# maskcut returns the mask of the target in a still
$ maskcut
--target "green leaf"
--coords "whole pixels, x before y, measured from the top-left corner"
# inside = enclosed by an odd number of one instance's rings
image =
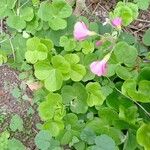
[[[150,71],[150,67],[145,67],[143,68],[142,68],[138,76],[138,81],[145,80],[146,80],[150,81],[150,75],[149,77]]]
[[[120,65],[119,65],[116,67],[116,71],[115,69],[117,76],[118,76],[122,79],[124,80],[131,79],[132,78],[132,74],[131,73],[127,68]]]
[[[47,39],[42,39],[41,37],[40,42],[42,43],[47,47],[48,51],[51,51],[53,49],[54,45],[52,41],[53,40]]]
[[[17,30],[21,30],[25,28],[26,26],[26,22],[19,16],[11,15],[13,16],[9,16],[7,20],[7,24],[8,26]]]
[[[8,140],[10,136],[9,132],[7,131],[2,131],[4,132],[0,133],[0,148],[3,150],[8,150],[8,141],[10,140]]]
[[[60,89],[62,85],[63,81],[63,77],[61,72],[57,69],[51,69],[49,73],[49,75],[44,81],[45,88],[50,91],[56,91]]]
[[[0,65],[2,65],[2,64],[7,62],[7,55],[5,54],[6,53],[1,50],[0,51]]]
[[[17,115],[13,115],[13,116],[10,123],[10,129],[13,131],[18,131],[16,130],[23,131],[23,121],[21,117],[20,119],[20,116],[16,114]]]
[[[121,119],[126,121],[131,124],[135,124],[137,120],[138,114],[137,115],[137,110],[138,110],[136,105],[132,105],[134,106],[131,106],[127,108],[123,106],[120,106],[119,109],[119,116]]]
[[[28,62],[32,64],[34,64],[38,61],[37,54],[38,56],[38,52],[36,51],[28,51],[25,53],[25,57],[27,61]]]
[[[103,120],[103,122],[110,125],[114,125],[114,122],[119,119],[118,113],[113,109],[108,107],[103,107],[105,108],[102,107],[101,109],[101,106],[98,112],[99,117]]]
[[[145,103],[150,102],[149,87],[150,89],[150,81],[144,80],[143,80],[138,83],[138,87],[137,89],[137,85],[136,81],[132,80],[126,80],[123,84],[122,88],[122,92],[126,95],[130,96],[133,100]]]
[[[14,138],[10,140],[9,139],[8,146],[8,150],[26,150],[26,147],[18,140]]]
[[[72,9],[70,5],[68,4],[63,0],[56,0],[51,3],[49,2],[42,2],[40,6],[40,8],[38,12],[38,16],[43,20],[45,21],[49,21],[49,26],[54,30],[58,30],[66,28],[67,24],[66,20],[62,19],[65,18],[69,17],[72,13]]]
[[[2,19],[7,16],[7,12],[6,14],[8,8],[7,7],[7,2],[8,1],[5,0],[1,1],[0,6],[0,19]]]
[[[135,133],[131,130],[130,129],[127,133],[127,137],[124,143],[124,145],[123,150],[131,150],[136,149],[138,145],[137,144],[136,137]]]
[[[45,122],[43,126],[43,129],[48,131],[52,136],[56,137],[60,135],[60,134],[64,129],[64,125],[63,121],[59,120],[61,121],[48,120],[50,121]],[[55,143],[54,144],[55,146]]]
[[[26,30],[29,34],[30,33],[35,34],[35,29],[36,31],[39,25],[39,18],[35,16],[31,21],[27,23]]]
[[[64,145],[66,145],[70,143],[73,137],[73,135],[71,131],[69,130],[67,131],[66,131],[61,140],[61,144]]]
[[[51,135],[50,135],[48,131],[42,130],[36,135],[36,136],[34,140],[37,147],[41,150],[51,150],[49,149],[54,150],[61,150],[59,142],[57,140],[53,139]],[[60,149],[58,149],[59,147]]]
[[[124,41],[128,43],[130,45],[134,44],[137,40],[131,33],[126,32],[122,32],[120,35],[119,39],[120,41]]]
[[[67,21],[61,18],[56,17],[56,18],[51,19],[49,22],[50,29],[51,27],[54,31],[59,30],[65,29],[67,26]]]
[[[46,99],[46,101],[44,101],[41,103],[40,104],[38,110],[39,110],[39,114],[42,120],[46,121],[51,119],[53,118],[57,120],[58,120],[62,119],[65,113],[65,111],[64,107],[62,103],[62,99],[61,95],[55,93],[52,93],[48,94],[48,95]]]
[[[62,89],[61,91],[63,100],[63,103],[66,105],[70,105],[70,103],[75,97],[76,99],[76,95],[75,91],[72,86],[68,85],[65,85]]]
[[[53,0],[52,7],[53,5],[53,14],[54,14],[61,18],[65,18],[69,17],[72,13],[72,8],[68,3],[67,4],[65,0]]]
[[[37,37],[32,37],[34,38],[29,38],[26,43],[27,49],[27,50],[32,51],[37,50],[37,48],[40,43],[40,39]]]
[[[80,64],[73,64],[75,65],[71,65],[70,78],[74,81],[78,81],[82,80],[82,79],[86,73],[86,70],[84,66]]]
[[[11,92],[12,96],[16,98],[17,99],[21,98],[22,93],[20,89],[17,87],[15,87]]]
[[[149,150],[150,146],[150,141],[149,143],[150,135],[150,124],[143,124],[137,131],[137,136],[136,134],[137,140],[137,141],[140,145],[144,147],[145,150]]]
[[[80,135],[81,140],[85,141],[86,142],[90,145],[94,144],[95,138],[96,138],[96,134],[94,133],[92,129],[88,128],[84,128],[86,129],[83,129]]]
[[[50,73],[51,69],[52,71],[52,66],[48,63],[50,62],[42,61],[38,61],[40,62],[37,62],[34,66],[35,71],[34,72],[35,76],[40,80],[43,80],[49,77]]]
[[[37,147],[42,150],[48,150],[49,149],[51,145],[51,141],[52,137],[49,133],[48,131],[41,130],[36,136],[34,140]]]
[[[9,9],[13,9],[15,7],[17,0],[7,0],[7,5]]]
[[[150,34],[150,29],[148,29],[145,33],[142,40],[143,42],[146,46],[150,46],[150,38],[149,40]]]
[[[83,41],[81,44],[82,48],[82,52],[85,54],[92,53],[94,50],[94,43],[89,41]]]
[[[20,9],[20,16],[23,20],[27,21],[31,21],[33,19],[34,15],[33,8],[31,7],[24,7]]]
[[[94,146],[92,150],[99,150],[97,149],[102,150],[116,150],[116,146],[114,140],[110,137],[107,135],[103,134],[101,135],[96,137],[95,142],[96,146]]]
[[[44,21],[49,21],[52,17],[52,7],[50,2],[46,1],[44,3],[43,1],[40,5],[40,7],[38,11],[38,17],[42,19]]]
[[[71,64],[77,64],[80,60],[79,56],[76,54],[67,54],[64,56],[67,61]]]
[[[103,95],[100,84],[97,82],[90,82],[86,85],[86,89],[88,93],[88,97],[87,102],[88,106],[92,107],[93,106],[98,105],[102,105],[106,97]]]
[[[139,8],[143,10],[147,10],[149,6],[150,2],[150,0],[143,0],[145,1],[141,0],[134,0],[137,4]]]
[[[109,126],[109,125],[104,123],[103,120],[102,120],[99,118],[95,118],[91,121],[89,121],[86,125],[87,128],[91,128],[96,134],[105,134],[109,135],[113,140],[114,138],[114,140],[117,145],[121,144],[124,139],[125,138],[123,133],[122,133],[120,129],[113,127]]]
[[[55,55],[57,56],[53,56],[51,62],[52,60],[53,67],[59,70],[64,74],[69,73],[69,72],[71,68],[70,69],[70,64],[66,61],[64,57],[60,55]]]
[[[76,47],[76,43],[74,39],[70,38],[69,38],[66,36],[62,36],[60,39],[60,46],[64,47],[64,50],[67,51],[74,51],[74,50]]]
[[[121,2],[118,2],[116,7],[115,8],[113,13],[110,13],[110,14],[112,18],[121,17],[122,21],[123,21],[123,25],[126,26],[130,24],[133,20],[137,18],[139,13],[138,12],[138,6],[136,4],[128,2],[129,3],[125,3],[120,1]]]
[[[85,113],[87,111],[88,107],[86,101],[87,97],[87,93],[84,86],[80,83],[75,83],[74,82],[73,87],[69,86],[65,86],[63,87],[61,92],[62,92],[63,103],[67,104],[65,105],[70,105],[70,107],[73,113],[74,112],[78,114],[81,113]]]
[[[12,43],[15,50],[16,58],[15,58],[17,63],[22,63],[23,62],[25,58],[26,46],[26,39],[24,38],[23,37],[21,34],[18,34],[12,39]]]
[[[114,53],[118,62],[123,63],[126,65],[130,67],[131,66],[133,66],[136,62],[136,61],[138,54],[137,49],[134,47],[129,45],[125,42],[121,42],[117,43],[117,44],[114,50]]]

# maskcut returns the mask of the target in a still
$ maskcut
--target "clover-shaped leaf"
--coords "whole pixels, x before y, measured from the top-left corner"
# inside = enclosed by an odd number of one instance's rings
[[[150,81],[144,80],[142,80],[137,84],[135,80],[130,80],[132,79],[128,80],[127,80],[123,83],[122,90],[123,93],[129,96],[136,101],[142,102],[145,103],[150,102],[149,90],[150,86]],[[137,87],[138,84],[138,89]]]
[[[138,143],[146,149],[144,150],[149,150],[150,146],[150,124],[143,124],[137,131],[137,135],[136,135]]]
[[[86,112],[88,107],[86,101],[87,97],[87,93],[85,87],[80,83],[77,83],[73,84],[73,87],[69,86],[65,86],[63,87],[61,92],[62,92],[63,103],[70,106],[70,109],[73,111],[71,112],[80,113],[84,113]]]
[[[88,99],[87,100],[88,106],[93,107],[91,106],[98,105],[102,105],[106,97],[103,95],[100,84],[97,82],[91,82],[86,85],[86,89],[88,93]]]
[[[134,65],[135,65],[138,54],[137,49],[134,47],[129,45],[125,42],[121,42],[117,43],[117,44],[115,48],[114,53],[118,62],[123,63],[128,66],[130,67]]]
[[[53,118],[57,120],[58,120],[62,119],[65,113],[65,111],[64,107],[62,103],[62,99],[61,95],[54,93],[50,93],[46,98],[46,100],[41,103],[40,104],[38,110],[39,110],[39,114],[42,120],[47,121],[47,120],[51,120]]]

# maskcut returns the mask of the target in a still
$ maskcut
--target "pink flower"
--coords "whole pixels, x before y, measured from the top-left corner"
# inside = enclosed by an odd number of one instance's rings
[[[122,23],[122,19],[118,17],[112,20],[112,25],[116,27],[120,28]]]
[[[101,61],[95,61],[91,63],[90,68],[91,72],[92,72],[98,76],[106,76],[107,70],[107,63],[110,58],[111,54],[112,54],[113,50],[111,51],[106,55],[104,57]]]
[[[107,72],[107,60],[105,59],[100,60],[102,61],[96,61],[92,62],[90,66],[91,72],[92,72],[98,76],[105,76]]]
[[[97,41],[96,42],[96,46],[101,46],[103,43],[103,41],[101,40]]]
[[[85,39],[89,36],[96,35],[96,33],[92,31],[88,30],[88,29],[84,22],[80,21],[81,22],[77,22],[74,27],[74,38],[77,40],[81,41]]]

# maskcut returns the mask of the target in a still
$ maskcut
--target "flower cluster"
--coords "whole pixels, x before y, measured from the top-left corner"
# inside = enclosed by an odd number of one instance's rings
[[[90,64],[90,68],[91,72],[98,76],[106,76],[107,72],[107,63],[111,55],[112,50],[111,52],[106,55],[102,60],[98,60],[93,62]],[[79,41],[80,41],[84,40],[90,36],[99,35],[96,32],[92,31],[89,30],[87,26],[86,26],[84,22],[80,21],[81,22],[77,22],[74,27],[74,38]],[[119,29],[121,29],[121,26],[122,22],[121,18],[117,17],[118,18],[113,19],[111,22],[113,26]],[[102,45],[104,41],[102,40],[100,40],[96,42],[96,46],[100,46]]]

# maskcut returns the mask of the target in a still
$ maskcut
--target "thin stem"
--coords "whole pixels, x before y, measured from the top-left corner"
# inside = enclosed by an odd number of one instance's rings
[[[10,39],[5,39],[1,41],[0,40],[0,44],[1,44],[6,41],[12,39],[13,37],[8,38]]]
[[[16,59],[15,56],[15,52],[11,39],[9,39],[9,40],[11,47],[13,55],[14,61],[14,63]]]
[[[3,31],[3,22],[2,18],[0,22],[1,26],[0,24],[1,31],[0,31],[2,35]]]
[[[119,89],[115,87],[115,90],[119,92],[120,94],[132,101],[140,107],[148,116],[149,117],[150,117],[150,113],[141,105],[137,102],[128,96],[122,93]],[[107,77],[106,77],[109,81],[110,82],[112,81]]]
[[[139,103],[132,99],[128,96],[124,95],[120,90],[115,87],[116,90],[125,97],[129,99],[139,106],[150,118],[150,113],[141,105]]]
[[[20,9],[30,1],[28,0],[26,2],[21,5],[18,9]]]

